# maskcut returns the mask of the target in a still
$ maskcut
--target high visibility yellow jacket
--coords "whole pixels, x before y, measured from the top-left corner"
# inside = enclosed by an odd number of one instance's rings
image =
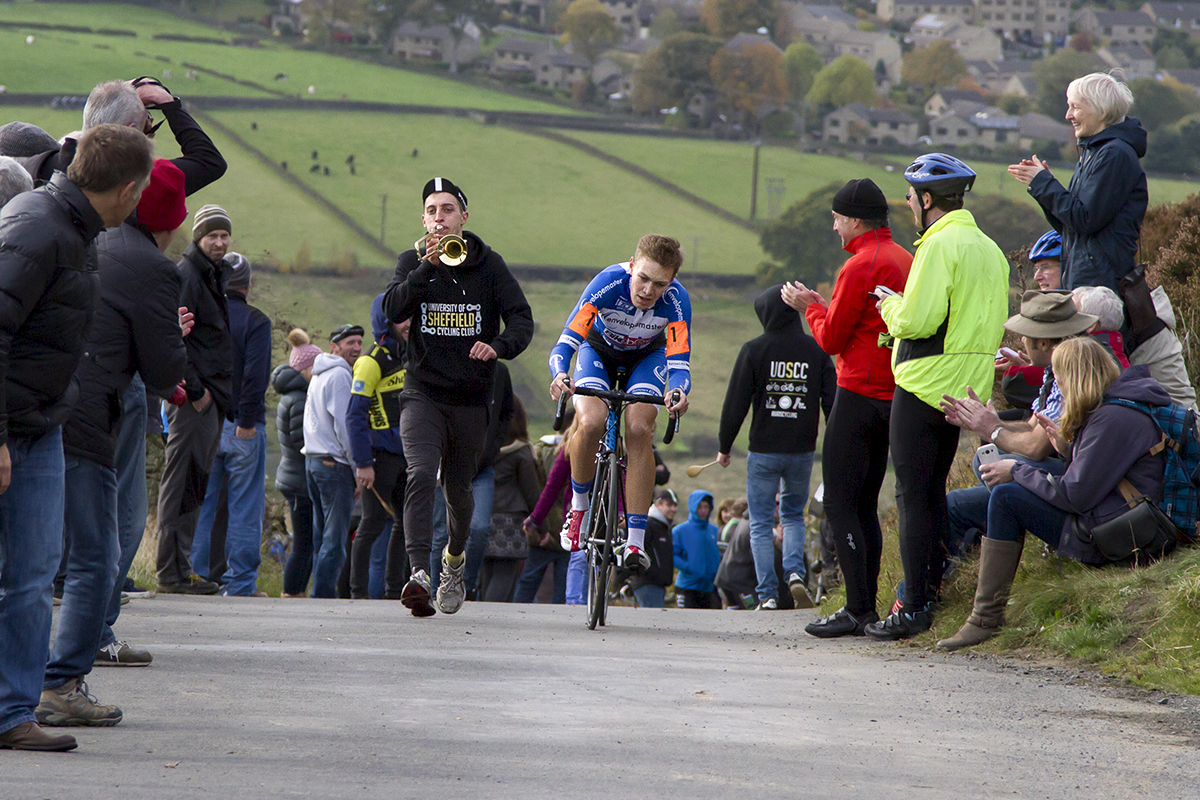
[[[1003,325],[1008,316],[1009,264],[998,246],[978,228],[971,213],[961,209],[947,213],[932,224],[916,242],[917,251],[902,296],[886,298],[881,305],[881,316],[895,340],[892,362],[896,384],[936,409],[943,394],[963,397],[969,385],[986,401],[994,380],[994,357],[1003,335]]]

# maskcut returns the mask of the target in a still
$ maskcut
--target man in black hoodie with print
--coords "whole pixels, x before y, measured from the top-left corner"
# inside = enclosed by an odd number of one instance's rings
[[[729,455],[747,411],[752,410],[747,473],[747,500],[749,505],[751,546],[758,578],[757,594],[763,611],[777,609],[778,578],[775,574],[773,532],[776,492],[780,495],[779,511],[784,530],[783,567],[797,608],[811,608],[814,604],[805,587],[804,544],[805,535],[804,514],[815,450],[819,415],[822,408],[828,420],[836,389],[836,376],[832,360],[804,329],[799,313],[783,302],[778,285],[761,293],[753,304],[765,333],[743,345],[731,376],[720,419],[718,460],[722,467],[730,465]]]
[[[442,613],[455,613],[463,603],[465,550],[473,508],[472,486],[486,443],[496,358],[513,359],[527,347],[533,335],[532,312],[519,285],[500,256],[473,233],[462,230],[468,216],[466,194],[450,180],[438,177],[428,181],[422,192],[424,226],[428,232],[423,249],[401,253],[393,280],[386,292],[384,308],[390,322],[413,318],[405,363],[407,369],[400,429],[409,472],[404,509],[406,546],[413,572],[402,592],[401,602],[416,616],[432,615],[429,577],[422,565],[428,564],[431,544],[434,488],[440,468],[447,508],[449,542],[442,554],[442,571],[436,602]],[[447,265],[437,253],[440,240],[451,233],[466,240],[466,261],[456,266]]]

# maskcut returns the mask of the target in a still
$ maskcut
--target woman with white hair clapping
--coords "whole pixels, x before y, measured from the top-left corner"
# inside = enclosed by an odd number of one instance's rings
[[[1051,175],[1047,163],[1034,157],[1008,167],[1009,174],[1029,187],[1028,192],[1038,201],[1048,221],[1063,237],[1062,287],[1105,286],[1121,294],[1120,279],[1135,268],[1140,229],[1148,203],[1147,180],[1139,159],[1146,154],[1147,134],[1137,119],[1127,116],[1134,99],[1130,88],[1107,73],[1093,73],[1072,81],[1067,88],[1068,109],[1065,118],[1074,128],[1080,153],[1078,165],[1066,189]]]

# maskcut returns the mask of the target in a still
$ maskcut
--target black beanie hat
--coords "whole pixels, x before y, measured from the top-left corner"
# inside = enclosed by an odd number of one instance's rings
[[[847,217],[866,220],[875,220],[886,219],[888,214],[888,206],[885,196],[879,188],[870,178],[857,180],[851,180],[836,193],[832,202],[832,211]]]
[[[459,201],[461,211],[467,211],[467,199],[464,192],[451,181],[448,179],[440,177],[436,177],[428,181],[424,188],[422,194],[422,203],[432,194],[442,192],[449,193],[455,196]]]

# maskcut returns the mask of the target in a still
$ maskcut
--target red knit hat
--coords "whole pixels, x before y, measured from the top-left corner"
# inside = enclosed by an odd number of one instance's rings
[[[185,203],[185,177],[183,172],[168,159],[156,159],[149,184],[143,192],[137,210],[138,220],[153,232],[173,231],[181,225],[188,215]]]

